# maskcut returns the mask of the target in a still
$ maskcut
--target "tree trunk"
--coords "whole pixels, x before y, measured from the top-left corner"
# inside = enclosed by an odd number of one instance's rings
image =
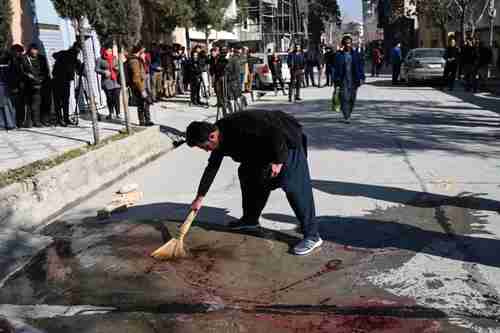
[[[120,84],[122,88],[121,91],[121,96],[122,96],[121,100],[123,108],[126,131],[130,135],[130,122],[128,104],[128,88],[126,84],[125,76],[125,72],[123,58],[123,43],[119,40],[118,48],[119,52],[118,53],[118,58],[120,78]]]
[[[185,27],[185,31],[186,45],[186,51],[190,51],[190,43],[189,28],[187,27]]]
[[[446,48],[448,44],[448,30],[446,25],[441,23],[440,28],[442,43],[443,47]]]
[[[79,33],[80,43],[82,47],[85,74],[89,88],[89,96],[90,102],[89,100],[90,105],[89,106],[91,114],[92,123],[94,140],[94,145],[99,144],[100,140],[100,136],[97,115],[97,110],[96,108],[94,92],[90,84],[90,79],[92,76],[90,69],[90,61],[88,53],[85,44],[84,27],[83,29],[82,19],[78,19],[77,22]]]

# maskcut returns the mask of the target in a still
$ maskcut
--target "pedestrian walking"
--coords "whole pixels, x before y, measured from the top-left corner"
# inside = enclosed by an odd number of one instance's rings
[[[301,101],[300,95],[300,91],[301,85],[304,79],[305,59],[300,45],[296,45],[293,51],[288,58],[288,64],[290,71],[291,78],[289,86],[289,102],[292,102],[292,97],[294,97],[294,101]]]
[[[16,113],[16,127],[20,128],[24,126],[26,118],[26,105],[25,101],[26,87],[26,81],[24,80],[23,65],[24,46],[18,44],[11,45],[8,62],[8,68],[6,77],[9,94],[11,101]]]
[[[49,80],[49,69],[47,59],[39,53],[39,46],[35,43],[30,45],[26,55],[23,57],[23,72],[26,83],[26,97],[28,108],[25,127],[29,128],[33,126],[36,127],[42,127],[41,118],[42,89],[44,84]]]
[[[345,36],[342,40],[342,50],[337,53],[335,64],[335,89],[339,91],[341,106],[341,110],[345,120],[348,124],[355,104],[358,89],[365,79],[365,76],[360,55],[357,51],[352,49],[352,40],[350,36]]]
[[[108,120],[117,119],[121,119],[120,110],[120,96],[121,86],[119,82],[119,77],[118,58],[113,53],[112,45],[102,48],[101,53],[101,58],[97,62],[95,71],[101,75],[101,86],[105,93],[109,112],[107,118]]]
[[[278,81],[279,83],[284,96],[287,95],[285,89],[285,85],[283,80],[282,71],[282,62],[280,58],[276,53],[277,52],[273,52],[269,59],[269,64],[273,80],[273,88],[275,92],[275,95],[277,95],[278,89]]]
[[[146,78],[144,56],[145,48],[140,44],[133,47],[127,62],[127,69],[129,74],[130,86],[133,96],[137,102],[139,125],[142,126],[152,126],[155,124],[151,121],[150,110],[150,106],[151,102],[145,84]]]
[[[210,94],[209,89],[210,85],[209,74],[209,57],[206,51],[204,49],[200,51],[199,57],[199,61],[202,73],[202,76],[200,93],[204,99],[208,101]]]
[[[214,124],[206,122],[191,122],[186,131],[187,142],[190,147],[198,147],[211,153],[208,164],[201,179],[196,196],[191,205],[192,210],[198,211],[202,206],[203,200],[209,190],[225,156],[229,156],[235,161],[240,163],[238,174],[241,186],[243,214],[241,219],[228,225],[234,230],[258,230],[260,217],[272,190],[280,188],[286,193],[287,199],[302,227],[304,239],[294,246],[293,251],[295,255],[306,255],[322,245],[315,213],[315,207],[307,158],[307,140],[301,126],[295,118],[281,111],[246,111],[227,116]]]
[[[383,61],[384,57],[383,56],[383,52],[381,44],[378,44],[373,47],[372,54],[372,77],[379,77],[383,65]]]
[[[164,70],[163,75],[163,79],[164,85],[163,89],[165,97],[170,98],[175,97],[176,93],[175,65],[174,62],[174,51],[171,45],[165,45],[163,52],[162,51],[161,65]]]
[[[175,67],[176,87],[176,93],[183,95],[185,92],[185,83],[184,85],[185,77],[185,65],[187,61],[185,52],[185,48],[177,44],[176,49],[174,60]]]
[[[392,50],[391,53],[392,75],[392,83],[393,85],[398,83],[400,75],[402,62],[403,60],[401,48],[401,43],[398,42]]]
[[[445,51],[444,56],[445,62],[446,60],[444,71],[444,85],[445,83],[451,92],[454,88],[455,81],[457,73],[459,57],[459,50],[456,45],[456,42],[454,38],[450,38],[448,46]]]

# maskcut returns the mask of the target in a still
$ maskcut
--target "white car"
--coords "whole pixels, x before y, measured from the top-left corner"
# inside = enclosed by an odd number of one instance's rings
[[[267,88],[271,88],[273,84],[273,79],[267,59],[266,54],[262,53],[255,53],[250,55],[249,59],[249,63],[255,63],[254,72],[255,70],[255,78],[254,83],[257,89],[259,90]],[[282,64],[282,75],[283,79],[286,83],[290,81],[290,72],[287,63],[287,53],[277,53],[281,60]]]
[[[437,79],[441,79],[444,74],[445,60],[443,57],[446,49],[441,48],[418,48],[410,50],[405,59],[401,67],[401,79],[409,84],[418,81]]]

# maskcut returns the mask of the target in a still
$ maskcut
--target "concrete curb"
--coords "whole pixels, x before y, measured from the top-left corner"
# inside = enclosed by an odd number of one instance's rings
[[[174,148],[173,142],[166,135],[161,133],[159,127],[155,126],[133,134],[129,137],[108,144],[103,147],[44,171],[32,178],[0,189],[0,227],[25,230],[31,230],[50,220],[65,210],[110,184],[170,150]]]

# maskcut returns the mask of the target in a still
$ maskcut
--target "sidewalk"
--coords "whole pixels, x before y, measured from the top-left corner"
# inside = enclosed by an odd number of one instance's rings
[[[0,128],[0,172],[22,167],[36,161],[54,157],[62,154],[66,151],[86,146],[93,141],[92,126],[90,121],[80,119],[79,127],[53,127],[22,129],[7,131]],[[209,109],[189,107],[189,97],[181,96],[154,105],[151,109],[152,119],[157,125],[162,125],[162,129],[174,135],[178,134],[175,129],[183,130],[192,119],[196,118],[204,119],[210,116],[216,117],[216,109],[212,107]],[[99,121],[101,140],[109,137],[124,129],[124,125],[117,122]],[[138,124],[136,108],[130,106],[129,111],[132,124]],[[193,117],[188,115],[187,111],[200,109],[198,113]]]

